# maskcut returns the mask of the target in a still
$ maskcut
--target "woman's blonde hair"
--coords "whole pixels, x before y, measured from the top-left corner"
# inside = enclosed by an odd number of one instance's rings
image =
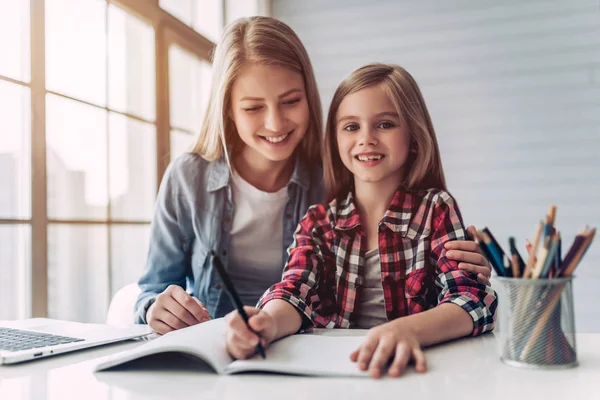
[[[233,84],[240,71],[247,62],[282,67],[301,74],[303,78],[309,110],[309,123],[307,131],[299,146],[299,150],[308,162],[321,164],[322,108],[312,66],[305,48],[296,34],[287,24],[272,18],[257,16],[237,20],[227,26],[220,41],[216,46],[213,59],[213,74],[211,91],[205,116],[196,142],[192,150],[208,161],[213,161],[227,155],[229,151],[235,151],[241,142],[230,112],[231,92]]]
[[[376,63],[364,66],[352,72],[338,87],[333,97],[329,110],[324,143],[324,180],[326,191],[327,201],[331,201],[345,194],[353,186],[353,175],[344,165],[339,155],[336,133],[336,119],[339,106],[346,96],[366,88],[379,85],[388,96],[400,118],[402,123],[408,130],[411,140],[411,149],[405,170],[407,172],[401,185],[407,189],[424,189],[435,188],[447,190],[439,150],[433,125],[423,97],[415,80],[405,69],[397,65]]]

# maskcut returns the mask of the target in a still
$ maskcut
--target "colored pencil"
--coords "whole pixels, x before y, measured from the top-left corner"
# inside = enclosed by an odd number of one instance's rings
[[[585,239],[584,241],[577,251],[570,263],[564,267],[561,264],[561,270],[559,276],[571,276],[587,250],[591,244],[594,238],[596,230],[595,228],[591,230],[587,230],[587,226],[585,234],[584,232]],[[565,259],[566,262],[566,256]]]
[[[532,273],[533,268],[535,261],[535,255],[537,251],[539,244],[542,232],[543,227],[543,223],[544,222],[540,221],[530,249],[528,259],[523,276],[525,278],[530,278]]]
[[[484,241],[486,237],[490,239],[492,249],[498,259],[500,267],[502,268],[504,276],[508,277],[512,277],[512,271],[510,267],[510,260],[507,264],[505,261],[506,256],[504,251],[491,232],[488,227],[484,227],[482,231],[484,235]],[[487,244],[489,249],[490,245],[486,242],[486,246]]]
[[[516,242],[514,237],[509,237],[509,246],[511,255],[511,259],[512,273],[515,278],[521,277],[524,269],[524,262],[516,247]]]

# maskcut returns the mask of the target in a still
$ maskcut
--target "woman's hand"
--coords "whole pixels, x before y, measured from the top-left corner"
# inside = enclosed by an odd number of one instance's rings
[[[476,274],[479,282],[488,286],[490,286],[491,266],[489,262],[483,254],[479,245],[474,241],[469,240],[463,241],[457,241],[459,240],[445,243],[446,255],[448,258],[459,262],[458,267],[462,270],[468,271]],[[475,239],[475,232],[476,228],[470,225],[467,229],[468,236]]]
[[[225,337],[227,350],[232,357],[238,359],[246,359],[253,355],[259,342],[266,349],[277,333],[276,321],[270,314],[263,310],[247,306],[244,309],[249,318],[248,323],[252,329],[251,331],[236,309],[225,316],[226,324]]]
[[[416,370],[419,372],[426,372],[426,361],[425,356],[417,339],[413,332],[399,319],[398,319],[370,329],[362,345],[350,355],[350,359],[358,364],[359,369],[363,371],[369,371],[370,376],[374,378],[380,378],[385,367],[392,358],[393,360],[388,370],[388,375],[394,377],[399,377],[404,371],[407,365],[411,360],[415,360]]]
[[[155,301],[149,308],[147,312],[147,320],[148,324],[156,333],[163,334],[210,320],[209,313],[204,304],[194,297],[190,296],[184,289],[176,285],[170,285],[167,289],[156,297]]]

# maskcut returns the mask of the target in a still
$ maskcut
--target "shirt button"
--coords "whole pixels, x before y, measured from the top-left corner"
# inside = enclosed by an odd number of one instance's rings
[[[219,283],[215,285],[216,290],[217,289],[221,289],[221,287],[222,287],[220,283]]]
[[[227,251],[226,250],[222,250],[222,255],[225,256],[227,255]]]
[[[287,220],[291,220],[292,219],[292,215],[291,214],[287,214],[286,216]]]
[[[229,223],[231,221],[230,217],[225,217],[224,220],[224,222]]]

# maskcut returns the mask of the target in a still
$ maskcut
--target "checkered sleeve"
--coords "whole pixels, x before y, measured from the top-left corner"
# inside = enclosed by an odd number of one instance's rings
[[[302,330],[314,325],[321,326],[327,326],[331,324],[335,302],[333,283],[335,269],[325,268],[333,259],[327,245],[327,238],[333,233],[324,205],[317,205],[309,208],[308,212],[300,222],[294,234],[294,240],[288,250],[289,257],[283,271],[282,280],[269,288],[259,300],[257,307],[261,308],[270,301],[276,299],[284,300],[294,306],[303,317]]]
[[[458,305],[470,315],[473,320],[473,326],[472,335],[475,336],[494,329],[495,323],[495,316],[497,304],[497,297],[495,291],[489,287],[478,282],[475,275],[459,269],[456,261],[447,258],[444,244],[451,240],[466,240],[465,230],[457,204],[450,194],[439,191],[437,200],[434,205],[432,220],[433,231],[431,235],[431,241],[432,257],[436,258],[436,285],[441,288],[438,298],[438,304],[451,303]]]

